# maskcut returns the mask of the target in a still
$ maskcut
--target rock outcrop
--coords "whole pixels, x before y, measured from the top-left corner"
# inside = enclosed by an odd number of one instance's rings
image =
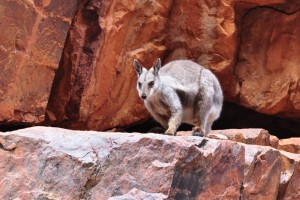
[[[219,140],[190,136],[169,136],[156,134],[120,133],[84,131],[73,131],[56,128],[42,127],[35,127],[12,132],[0,133],[0,199],[13,199],[17,198],[28,199],[142,199],[146,197],[153,199],[192,199],[296,199],[299,195],[299,167],[300,155],[277,150],[271,147],[243,144],[228,140]]]
[[[36,124],[44,121],[46,109],[53,80],[61,58],[66,37],[77,5],[77,1],[71,0],[60,1],[54,0],[45,1],[39,0],[30,1],[10,0],[1,0],[0,5],[0,101],[0,123],[13,124],[27,123],[30,124]]]

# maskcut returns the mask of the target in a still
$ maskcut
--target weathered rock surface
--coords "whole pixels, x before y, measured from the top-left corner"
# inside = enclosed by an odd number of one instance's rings
[[[62,1],[52,0],[47,1],[37,0],[31,1],[9,0],[1,0],[0,5],[0,107],[0,123],[26,123],[35,124],[44,121],[45,117],[45,113],[52,84],[56,70],[61,57],[65,41],[77,3],[77,1],[71,0]]]
[[[61,68],[54,83],[55,87],[50,98],[48,110],[48,115],[49,123],[55,123],[67,127],[100,130],[123,126],[145,119],[149,116],[138,97],[136,90],[136,73],[134,72],[132,62],[134,57],[145,62],[143,64],[148,64],[154,61],[157,57],[161,57],[165,50],[164,41],[164,33],[171,4],[171,0],[139,1],[130,1],[126,0],[116,1],[104,1],[92,0],[80,7],[73,26],[70,32],[71,36],[67,42],[66,49],[62,62]]]
[[[299,24],[298,26],[300,4],[296,1],[287,1],[283,0],[265,1],[250,0],[246,1],[216,0],[218,1],[176,1],[173,6],[166,41],[167,53],[166,61],[181,58],[190,58],[205,66],[209,67],[219,78],[222,84],[226,99],[236,102],[242,105],[260,112],[268,114],[278,114],[294,118],[300,118],[299,106],[300,86],[300,70],[298,66],[299,60],[298,54],[300,45],[298,34],[299,32]],[[288,49],[288,52],[283,49]]]
[[[13,199],[17,198],[28,199],[109,199],[146,199],[163,199],[167,196],[171,199],[195,198],[200,199],[292,199],[299,194],[299,167],[300,155],[277,150],[270,147],[244,144],[226,140],[219,140],[189,136],[169,136],[156,134],[120,133],[77,131],[73,131],[56,128],[40,127],[35,127],[12,132],[0,133],[0,199]]]
[[[298,66],[300,59],[297,55],[300,50],[300,38],[296,35],[300,35],[300,27],[297,22],[300,20],[300,12],[291,13],[282,11],[280,12],[271,8],[259,8],[250,12],[245,16],[241,30],[241,42],[239,47],[238,58],[236,68],[236,74],[239,80],[240,84],[239,96],[241,105],[251,108],[263,113],[288,115],[289,117],[300,118],[300,69]]]
[[[275,0],[269,1],[248,0],[244,1],[223,0],[209,1],[174,1],[170,0],[138,1],[103,1],[94,0],[82,2],[70,31],[70,36],[66,42],[65,50],[54,82],[47,113],[47,124],[53,124],[69,128],[103,130],[130,125],[136,122],[140,122],[150,117],[136,93],[136,75],[132,66],[132,58],[137,58],[146,66],[150,67],[158,56],[165,62],[173,60],[186,58],[191,59],[211,69],[219,78],[225,94],[226,99],[263,113],[283,116],[296,119],[300,118],[300,106],[299,83],[300,77],[298,52],[300,46],[298,26],[300,3],[296,1]]]
[[[127,194],[119,196],[112,197],[107,200],[162,200],[167,198],[167,196],[161,193],[147,193],[143,191],[139,190],[135,188],[131,190],[127,193]]]
[[[283,150],[289,152],[300,154],[300,138],[287,138],[289,139],[284,139],[280,140],[278,145],[278,149]]]
[[[219,134],[226,136],[229,140],[230,140],[247,144],[252,144],[266,146],[270,146],[276,148],[278,147],[279,139],[275,136],[270,135],[268,131],[263,129],[227,129],[225,130],[216,130],[211,132],[210,135]]]
[[[297,150],[298,145],[297,147],[298,138],[295,138],[280,140],[275,136],[271,135],[268,131],[264,129],[255,128],[249,129],[233,129],[217,130],[213,130],[208,134],[208,138],[224,140],[229,140],[238,142],[246,144],[249,144],[265,146],[270,146],[277,149],[281,150],[285,150],[283,146],[284,146],[285,143],[288,147],[285,148],[290,149],[290,145],[295,144],[295,149]],[[192,131],[179,131],[176,136],[192,136]],[[291,150],[287,152],[297,153],[299,153],[295,150]],[[282,147],[280,149],[279,145],[279,141],[280,142],[282,143]]]
[[[284,198],[286,200],[295,200],[300,199],[300,186],[299,182],[300,174],[300,166],[298,162],[298,165],[295,167],[293,175],[290,181],[290,183],[286,191]]]

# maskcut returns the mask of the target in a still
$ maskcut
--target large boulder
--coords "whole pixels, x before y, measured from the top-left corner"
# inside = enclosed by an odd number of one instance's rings
[[[23,123],[36,124],[44,121],[45,117],[45,113],[55,72],[61,59],[65,41],[76,7],[78,1],[70,0],[63,1],[55,0],[44,1],[40,0],[29,1],[5,0],[1,0],[0,3],[0,95],[0,123],[12,124],[15,123]]]
[[[35,127],[12,132],[0,133],[0,199],[73,199],[144,199],[148,197],[152,199],[163,199],[167,196],[171,199],[290,199],[299,196],[299,167],[300,155],[277,150],[270,147],[245,144],[227,140],[219,140],[190,136],[171,136],[155,134],[123,133],[80,131],[73,131],[56,128],[42,127]]]

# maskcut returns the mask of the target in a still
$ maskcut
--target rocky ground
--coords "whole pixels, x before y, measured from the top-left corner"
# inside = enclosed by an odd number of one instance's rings
[[[87,199],[133,200],[138,199],[230,199],[296,200],[300,198],[300,168],[299,139],[279,140],[262,129],[240,129],[213,131],[208,138],[190,136],[191,132],[179,132],[177,136],[169,136],[157,134],[124,133],[110,132],[76,131],[47,127],[34,127],[0,134],[0,199],[62,199],[66,200]],[[289,145],[289,140],[294,140],[293,145]]]

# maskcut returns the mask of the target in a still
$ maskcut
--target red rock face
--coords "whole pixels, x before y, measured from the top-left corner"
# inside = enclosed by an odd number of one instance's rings
[[[296,11],[300,7],[299,3],[287,3],[283,0],[242,2],[236,1],[163,1],[157,0],[133,2],[123,1],[118,3],[102,1],[91,1],[87,4],[82,4],[75,18],[66,47],[49,102],[47,123],[58,125],[71,128],[104,130],[115,127],[121,127],[145,120],[149,115],[137,95],[136,88],[136,75],[133,70],[132,63],[133,57],[139,59],[145,66],[150,67],[158,56],[163,58],[164,62],[179,59],[191,59],[211,69],[220,78],[226,99],[235,102],[263,113],[299,118],[298,81],[299,77],[297,49],[300,45],[296,38],[299,27],[295,25],[299,15]],[[259,6],[268,6],[271,8],[259,8]]]
[[[171,199],[197,199],[201,200],[208,199],[239,199],[240,195],[240,189],[242,186],[244,175],[244,170],[245,156],[244,148],[236,144],[224,142],[216,148],[205,151],[200,150],[205,143],[204,139],[198,146],[194,146],[190,148],[185,157],[178,161],[175,167],[175,171],[170,193]]]
[[[164,33],[171,1],[132,2],[124,1],[115,2],[107,1],[90,1],[87,5],[83,3],[75,19],[75,22],[70,32],[71,36],[67,43],[66,50],[60,70],[54,83],[55,87],[50,98],[48,112],[50,122],[74,128],[87,128],[91,129],[104,130],[109,128],[127,125],[144,119],[149,116],[138,97],[136,90],[136,75],[133,69],[132,63],[134,58],[141,60],[150,67],[149,63],[153,62],[156,58],[161,56],[165,49],[163,45]]]
[[[298,164],[295,168],[294,172],[289,185],[285,194],[284,199],[285,200],[295,200],[300,198],[300,186],[299,182],[300,174],[300,164]]]
[[[1,76],[0,85],[0,123],[25,123],[36,124],[44,121],[46,107],[48,103],[46,125],[54,125],[77,129],[105,130],[117,127],[125,127],[146,120],[149,116],[136,92],[136,75],[133,69],[132,60],[137,57],[148,69],[157,58],[161,57],[164,63],[178,59],[191,59],[211,69],[218,77],[222,85],[226,100],[235,102],[241,105],[263,113],[296,119],[300,119],[299,70],[299,28],[298,24],[300,4],[296,1],[275,0],[267,1],[250,0],[244,1],[223,0],[205,1],[188,0],[176,1],[169,0],[139,1],[126,0],[118,1],[99,0],[83,1],[46,1],[36,0],[32,3],[16,1],[2,1],[0,13],[1,24],[0,43]]]
[[[236,69],[236,73],[240,82],[240,103],[263,113],[274,114],[282,113],[291,117],[299,118],[300,114],[300,101],[299,79],[300,69],[298,66],[300,59],[297,55],[300,49],[300,39],[298,36],[300,33],[300,26],[296,25],[300,18],[300,11],[290,15],[270,8],[259,8],[252,11],[244,18],[244,22],[241,28],[241,43],[239,48],[238,59]]]
[[[66,36],[69,29],[76,6],[76,1],[69,0],[61,2],[57,0],[43,1],[38,0],[32,1],[17,1],[2,0],[0,3],[0,72],[0,123],[31,123],[35,124],[44,121],[46,108],[53,79],[60,60]]]
[[[300,139],[299,137],[297,138],[292,138],[284,139],[280,140],[278,145],[278,149],[283,150],[289,152],[296,153],[300,154]]]

